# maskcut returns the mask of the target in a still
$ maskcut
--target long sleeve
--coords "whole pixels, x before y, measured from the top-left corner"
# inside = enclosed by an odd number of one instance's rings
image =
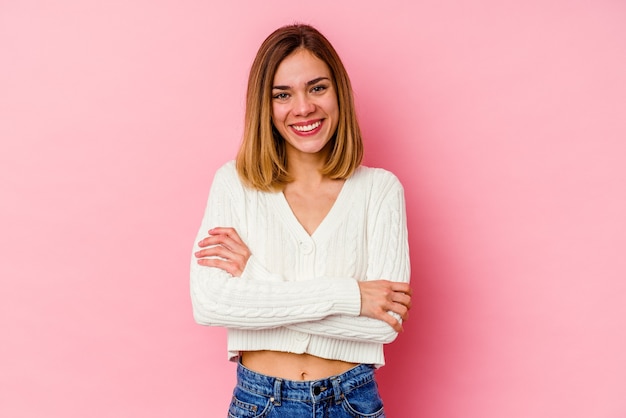
[[[377,176],[380,180],[372,190],[372,200],[369,206],[367,225],[367,272],[365,280],[374,280],[383,279],[401,282],[408,282],[410,278],[410,265],[404,196],[403,190],[401,185],[395,176],[385,172],[383,176]],[[306,322],[290,325],[289,328],[302,332],[307,332],[312,334],[356,341],[375,341],[383,343],[390,343],[397,337],[397,333],[385,322],[371,318],[340,315],[332,315],[320,320]]]
[[[205,325],[222,326],[236,329],[256,329],[271,328],[303,322],[320,320],[331,315],[358,316],[360,309],[360,295],[357,282],[351,277],[319,277],[314,280],[290,281],[281,279],[261,278],[233,277],[221,269],[199,266],[192,253],[190,287],[194,318],[198,323]],[[216,172],[202,223],[195,241],[194,252],[198,250],[197,242],[207,235],[208,230],[214,227],[232,227],[245,236],[248,228],[244,221],[245,217],[246,197],[241,185],[233,174],[234,168],[232,162]],[[257,265],[256,274],[264,270],[262,266]],[[250,263],[250,269],[254,268],[255,261],[254,257]]]
[[[393,341],[398,334],[384,321],[360,316],[361,302],[359,281],[384,279],[408,283],[410,274],[406,218],[402,186],[396,177],[385,170],[361,167],[346,181],[332,208],[313,234],[309,234],[299,222],[282,193],[267,193],[243,187],[232,162],[231,162],[217,170],[193,251],[198,251],[197,241],[207,236],[209,230],[217,226],[234,228],[252,253],[240,277],[233,277],[223,270],[199,265],[193,254],[191,261],[191,295],[194,317],[199,324],[227,327],[229,359],[234,359],[243,351],[269,350],[311,354],[320,357],[382,366],[384,362],[383,344]]]

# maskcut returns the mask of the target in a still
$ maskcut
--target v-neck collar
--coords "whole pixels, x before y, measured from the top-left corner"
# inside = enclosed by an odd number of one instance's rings
[[[278,213],[288,227],[291,232],[298,237],[300,241],[306,241],[311,240],[320,242],[325,240],[337,227],[348,213],[352,200],[354,189],[353,179],[356,173],[346,179],[333,204],[328,212],[317,227],[310,235],[298,220],[290,206],[283,192],[277,192],[273,194],[273,200]]]

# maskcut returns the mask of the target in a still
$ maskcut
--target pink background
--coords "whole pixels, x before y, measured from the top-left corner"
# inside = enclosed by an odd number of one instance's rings
[[[260,43],[275,27],[298,20],[316,25],[335,45],[351,74],[367,146],[366,163],[394,170],[406,187],[415,301],[405,333],[387,349],[388,365],[378,372],[389,417],[450,418],[624,418],[626,410],[626,3],[618,0],[537,0],[319,1],[311,3],[288,1],[231,2],[222,6],[199,0],[84,1],[17,0],[0,2],[0,417],[37,417],[224,417],[234,381],[234,365],[226,362],[225,331],[194,325],[188,293],[188,259],[215,168],[234,156],[241,134],[247,70]]]

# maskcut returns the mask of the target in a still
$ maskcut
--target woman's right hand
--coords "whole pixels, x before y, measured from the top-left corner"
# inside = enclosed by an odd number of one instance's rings
[[[220,268],[235,277],[240,277],[251,255],[250,251],[237,232],[234,228],[228,228],[216,227],[207,232],[210,234],[198,243],[200,250],[195,253],[198,263],[203,266],[214,267]]]
[[[403,330],[402,323],[389,313],[392,312],[400,316],[404,322],[408,317],[408,312],[411,306],[411,295],[412,291],[408,283],[396,282],[385,280],[377,280],[373,281],[358,281],[361,295],[361,311],[359,315],[381,320],[389,324],[397,333]]]

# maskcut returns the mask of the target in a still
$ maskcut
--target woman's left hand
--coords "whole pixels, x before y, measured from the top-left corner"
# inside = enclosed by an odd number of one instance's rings
[[[201,240],[198,244],[201,249],[194,254],[198,259],[198,264],[205,266],[219,268],[229,273],[235,277],[240,277],[251,255],[250,250],[240,237],[234,228],[227,228],[217,227],[208,231],[209,236]]]

